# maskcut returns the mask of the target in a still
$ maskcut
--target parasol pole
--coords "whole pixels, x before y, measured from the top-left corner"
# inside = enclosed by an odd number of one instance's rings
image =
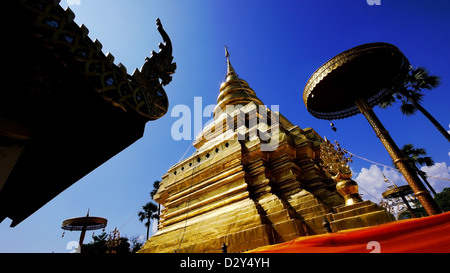
[[[87,230],[87,226],[85,226],[87,225],[83,226],[81,232],[79,241],[78,252],[81,253],[81,250],[85,236],[86,230]]]
[[[400,150],[372,109],[363,98],[357,98],[355,103],[359,110],[366,118],[380,140],[390,155],[394,162],[394,163],[400,171],[410,186],[416,196],[428,214],[431,215],[439,214],[442,212],[428,191],[418,177],[416,173],[408,163],[406,158],[402,157]]]
[[[87,225],[83,225],[80,236],[79,243],[78,252],[81,253],[81,249],[84,241],[85,235],[87,229]],[[90,209],[89,207],[86,215],[85,217],[87,217],[85,218],[89,217],[89,213]]]

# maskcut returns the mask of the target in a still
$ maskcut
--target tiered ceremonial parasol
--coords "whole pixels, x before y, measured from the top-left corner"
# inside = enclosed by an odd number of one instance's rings
[[[85,217],[79,217],[67,219],[63,221],[61,228],[65,230],[74,231],[81,231],[79,242],[79,246],[77,252],[81,252],[81,247],[82,247],[86,231],[91,230],[104,229],[107,224],[107,219],[100,217],[93,217],[89,216],[89,209]]]
[[[409,61],[397,47],[387,43],[370,43],[355,47],[339,54],[324,64],[310,77],[304,89],[303,99],[308,111],[317,118],[329,120],[346,118],[360,113],[364,115],[387,150],[398,168],[429,215],[439,214],[441,211],[412,168],[401,154],[399,149],[372,109],[376,105],[386,96],[392,96],[396,89],[403,85],[405,77],[409,70]]]

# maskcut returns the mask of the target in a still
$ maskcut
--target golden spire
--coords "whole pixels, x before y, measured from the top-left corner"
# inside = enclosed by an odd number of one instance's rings
[[[221,86],[219,95],[217,101],[217,105],[215,111],[215,117],[219,112],[219,114],[226,110],[226,105],[245,105],[251,102],[253,102],[259,105],[263,105],[262,101],[257,97],[254,91],[250,87],[246,81],[238,78],[237,74],[231,64],[230,59],[230,55],[227,46],[225,46],[225,56],[227,60],[227,73],[225,82]]]
[[[237,75],[234,69],[231,64],[230,59],[230,55],[228,51],[228,48],[225,44],[225,56],[227,60],[227,80],[226,80],[227,82],[229,77],[234,77],[234,79],[238,79]]]

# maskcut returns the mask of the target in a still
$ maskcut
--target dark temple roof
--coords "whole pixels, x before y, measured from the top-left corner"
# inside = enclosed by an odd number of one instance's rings
[[[172,45],[158,18],[157,28],[163,39],[158,53],[153,51],[150,58],[146,59],[142,68],[129,75],[122,64],[114,65],[114,57],[101,51],[101,42],[90,40],[86,26],[79,26],[73,21],[75,16],[70,9],[65,10],[59,6],[58,1],[31,0],[5,1],[4,11],[8,13],[9,24],[2,24],[3,36],[3,86],[0,91],[0,222],[7,217],[13,220],[11,227],[15,226],[71,185],[143,136],[146,122],[162,117],[168,110],[168,98],[162,86],[169,83],[176,68],[172,55]]]

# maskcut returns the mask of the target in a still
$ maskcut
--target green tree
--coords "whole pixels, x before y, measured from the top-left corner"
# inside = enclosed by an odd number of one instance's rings
[[[411,144],[405,144],[401,149],[401,154],[407,159],[409,164],[416,172],[422,179],[434,195],[436,195],[435,191],[429,182],[428,182],[426,173],[418,168],[423,165],[430,166],[434,165],[434,162],[431,157],[425,156],[426,154],[426,150],[422,148],[416,148]]]
[[[450,188],[444,188],[442,192],[438,193],[434,196],[434,198],[439,207],[445,212],[446,211],[450,211]],[[414,210],[416,214],[419,217],[427,216],[427,213],[426,213],[424,208],[422,207],[418,201],[417,201],[415,205],[416,205],[416,209]]]
[[[125,237],[120,237],[117,244],[114,248],[115,253],[122,254],[127,253],[131,253],[130,248],[130,246],[129,239]]]
[[[82,253],[106,253],[107,249],[106,242],[107,242],[107,238],[108,236],[106,232],[102,232],[101,234],[97,236],[93,236],[93,240],[92,242],[87,244],[83,244],[82,249]]]
[[[429,120],[450,143],[450,135],[444,128],[421,104],[423,100],[423,90],[430,90],[439,86],[441,82],[439,76],[434,75],[430,75],[426,68],[422,67],[413,68],[411,67],[409,72],[406,77],[403,86],[394,93],[393,96],[388,96],[378,105],[382,108],[386,108],[392,105],[397,101],[401,101],[401,108],[402,113],[409,116],[417,112],[418,110],[429,119]]]
[[[126,237],[120,237],[116,238],[114,243],[110,240],[114,238],[112,238],[105,232],[104,232],[97,236],[93,236],[93,241],[87,244],[83,244],[82,253],[94,254],[113,253],[117,253],[121,254],[128,253],[134,253],[138,251],[142,247],[143,243],[140,242],[138,237],[132,238],[130,239]]]
[[[141,249],[143,245],[144,244],[140,241],[139,237],[132,237],[131,239],[130,237],[131,244],[130,249],[131,253],[135,253]]]
[[[444,188],[443,191],[435,195],[434,199],[435,197],[436,202],[440,207],[443,211],[450,211],[450,188]]]
[[[136,253],[144,245],[139,239],[139,237],[131,237],[133,238],[122,237],[116,238],[116,242],[112,245],[108,234],[104,232],[97,236],[93,236],[93,241],[87,244],[83,244],[82,253],[94,254],[113,253],[117,253],[121,254],[128,253]]]

